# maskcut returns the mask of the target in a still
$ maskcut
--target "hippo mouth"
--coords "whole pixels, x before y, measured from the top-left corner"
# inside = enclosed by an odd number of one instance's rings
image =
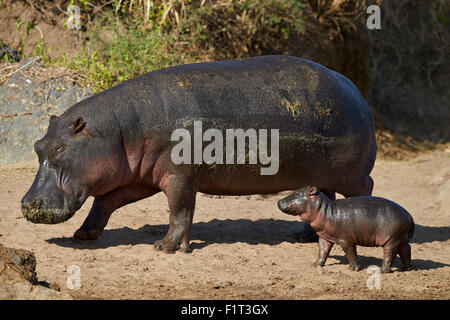
[[[29,204],[22,205],[22,213],[25,218],[29,221],[34,223],[45,224],[57,224],[69,220],[75,213],[78,209],[76,205],[70,206],[66,209],[62,209],[52,208],[44,203],[39,206],[33,203]]]
[[[41,165],[35,178],[32,185],[21,201],[21,210],[24,217],[30,222],[44,224],[57,224],[69,220],[82,205],[88,196],[85,189],[80,189],[77,193],[69,192],[62,185],[60,176],[57,171],[49,167],[48,161],[44,160]]]

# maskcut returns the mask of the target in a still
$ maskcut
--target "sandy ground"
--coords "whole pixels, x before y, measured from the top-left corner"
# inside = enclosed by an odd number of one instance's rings
[[[20,213],[20,199],[32,183],[37,167],[34,162],[0,167],[0,242],[7,246],[31,250],[36,253],[38,279],[56,284],[77,299],[450,299],[450,209],[446,206],[450,205],[450,152],[446,150],[422,155],[407,161],[377,160],[373,175],[375,182],[374,195],[386,197],[399,203],[411,213],[416,223],[416,232],[412,242],[413,271],[399,272],[400,260],[396,259],[392,273],[380,275],[380,289],[368,289],[367,282],[371,275],[367,272],[370,265],[382,265],[382,249],[358,247],[359,259],[362,269],[358,272],[350,271],[342,249],[335,245],[324,268],[316,268],[312,266],[317,254],[317,244],[299,244],[291,235],[303,225],[298,219],[284,214],[277,209],[276,202],[283,194],[263,198],[258,195],[243,197],[213,197],[199,193],[192,231],[192,253],[165,254],[153,249],[153,242],[163,237],[168,229],[168,206],[164,195],[160,194],[120,209],[114,213],[104,233],[98,240],[85,242],[73,239],[72,234],[82,223],[92,203],[91,198],[72,219],[60,225],[37,225],[26,221]],[[67,271],[72,264],[78,266],[80,271],[81,288],[70,290],[67,285],[76,276]]]

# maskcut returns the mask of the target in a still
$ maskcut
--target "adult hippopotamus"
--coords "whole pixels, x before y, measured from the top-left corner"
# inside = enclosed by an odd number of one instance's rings
[[[261,56],[246,59],[182,65],[151,72],[127,81],[73,105],[60,116],[51,118],[47,132],[43,138],[34,144],[40,166],[32,186],[22,200],[22,213],[28,220],[37,223],[58,223],[68,220],[82,205],[89,196],[95,197],[93,205],[83,225],[75,232],[74,237],[80,239],[97,239],[103,231],[112,212],[120,207],[163,191],[167,195],[170,212],[168,233],[162,240],[155,242],[155,247],[166,252],[189,251],[189,237],[197,192],[219,195],[267,194],[296,189],[305,185],[315,185],[333,200],[335,191],[346,196],[371,195],[373,181],[369,175],[373,167],[376,155],[376,145],[373,118],[369,106],[351,81],[340,74],[308,60],[290,56]],[[230,128],[253,129],[278,129],[279,159],[275,174],[261,174],[262,164],[174,163],[171,153],[176,143],[171,137],[176,129],[184,128],[191,132],[195,131],[194,124],[200,122],[204,130],[214,128],[222,132]]]

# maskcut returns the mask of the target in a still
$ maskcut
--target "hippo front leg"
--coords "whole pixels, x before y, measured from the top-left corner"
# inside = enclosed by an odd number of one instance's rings
[[[334,244],[334,243],[331,242],[323,238],[319,237],[318,243],[319,245],[319,254],[318,258],[313,265],[323,267],[332,248]]]
[[[191,252],[189,241],[190,241],[190,231],[194,214],[196,193],[197,191],[193,183],[182,177],[172,177],[165,191],[168,201],[170,213],[169,220],[169,229],[167,235],[161,240],[156,241],[154,245],[156,249],[161,250],[167,253],[173,253],[178,249],[186,253]]]
[[[74,233],[74,238],[82,240],[95,240],[101,235],[112,213],[117,209],[123,206],[137,201],[153,195],[160,191],[146,186],[124,186],[116,189],[94,199],[94,202],[88,215],[81,227]]]

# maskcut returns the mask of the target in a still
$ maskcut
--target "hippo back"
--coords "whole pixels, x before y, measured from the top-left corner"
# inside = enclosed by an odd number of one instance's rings
[[[201,121],[203,130],[214,128],[221,130],[230,129],[279,129],[280,165],[278,176],[281,181],[271,192],[295,188],[302,185],[310,184],[321,185],[347,183],[369,174],[373,167],[376,151],[374,127],[371,111],[365,100],[351,81],[342,75],[313,62],[300,58],[288,56],[262,56],[244,59],[182,65],[151,72],[123,83],[79,103],[77,108],[86,108],[85,112],[98,113],[105,109],[113,110],[117,117],[139,119],[125,122],[122,129],[135,131],[137,121],[144,137],[149,137],[157,133],[169,137],[174,129],[185,128],[193,131],[194,121]],[[256,184],[271,183],[271,177],[256,177],[254,170],[242,170],[242,165],[234,171],[227,167],[225,176],[233,172],[242,175],[243,184],[251,181]],[[225,183],[232,180],[224,178]],[[221,170],[217,165],[217,173]]]

